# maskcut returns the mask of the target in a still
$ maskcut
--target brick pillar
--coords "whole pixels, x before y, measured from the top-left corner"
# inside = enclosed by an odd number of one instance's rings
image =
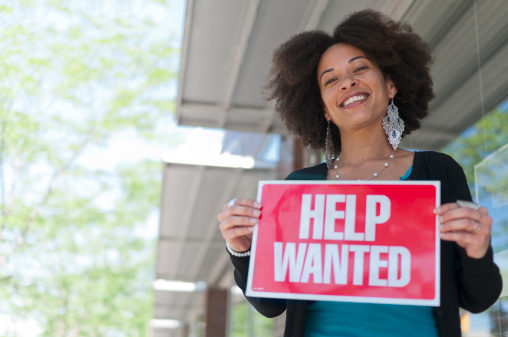
[[[226,336],[227,324],[227,315],[228,293],[226,289],[213,288],[209,288],[206,292],[206,310],[205,325],[206,323],[205,332],[205,337],[222,337]]]
[[[185,323],[180,329],[178,337],[188,337],[189,335],[189,323]]]
[[[300,138],[296,138],[294,139],[293,152],[293,159],[294,157],[293,164],[293,171],[301,169],[305,167],[305,165],[304,160],[305,162],[304,148],[302,142]]]
[[[304,148],[301,139],[287,136],[281,138],[279,159],[277,171],[278,175],[278,179],[283,179],[290,173],[305,167],[313,166],[319,164],[321,161],[321,152],[307,148]]]
[[[300,169],[304,167],[304,151],[301,140],[297,138],[286,136],[281,139],[279,159],[277,172],[278,174],[278,179],[283,179],[290,173],[296,170]]]

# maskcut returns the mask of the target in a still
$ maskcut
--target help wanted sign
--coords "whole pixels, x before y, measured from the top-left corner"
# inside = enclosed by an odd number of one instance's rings
[[[439,306],[440,257],[438,225],[433,209],[440,204],[440,182],[403,182],[380,181],[372,182],[260,181],[258,191],[258,201],[263,204],[262,215],[254,231],[246,296],[276,298],[378,303]]]

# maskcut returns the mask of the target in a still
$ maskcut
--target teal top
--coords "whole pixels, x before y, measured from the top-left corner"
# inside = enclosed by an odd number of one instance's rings
[[[362,337],[366,336],[389,337],[438,337],[438,332],[432,307],[418,306],[339,302],[318,301],[307,305],[304,337]]]
[[[404,175],[405,176],[400,177],[400,180],[406,180],[410,175],[412,171],[413,166],[411,166]]]
[[[417,337],[438,337],[438,332],[432,307],[421,306],[359,303],[318,301],[311,303],[307,306],[305,325],[305,337],[361,337],[365,336],[394,337],[410,336]],[[412,165],[404,176],[399,179],[404,180],[408,178],[412,170]]]

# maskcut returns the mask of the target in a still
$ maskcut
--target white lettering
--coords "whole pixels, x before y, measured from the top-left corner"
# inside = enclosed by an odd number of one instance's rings
[[[387,286],[387,280],[379,278],[379,268],[386,268],[388,265],[388,260],[380,260],[380,253],[388,253],[388,246],[371,246],[370,258],[369,281],[369,285],[376,286]]]
[[[391,203],[389,198],[383,195],[367,195],[366,202],[365,232],[365,241],[375,241],[376,229],[376,225],[384,223],[390,218],[391,212]],[[381,214],[377,215],[377,204],[381,205],[380,206],[380,213]]]
[[[354,252],[354,264],[353,281],[353,285],[363,285],[364,258],[364,254],[370,250],[370,246],[364,245],[350,245],[350,251]]]
[[[312,194],[302,194],[302,204],[301,211],[300,224],[299,239],[309,239],[310,223],[313,218],[313,239],[322,239],[323,235],[323,227],[324,207],[324,203],[325,195],[319,194],[315,195],[315,206],[313,211],[311,208],[312,198]]]
[[[340,284],[344,285],[347,284],[348,267],[349,255],[349,246],[345,244],[341,246],[340,263],[339,260],[338,245],[334,244],[326,244],[325,247],[324,272],[323,278],[323,282],[327,284],[331,284],[331,271],[333,266],[335,284]]]
[[[344,211],[337,211],[336,204],[345,202],[345,195],[341,194],[331,194],[327,195],[326,202],[326,210],[324,230],[324,238],[327,240],[343,240],[343,232],[335,232],[335,223],[336,219],[344,219],[345,216]]]
[[[309,282],[309,278],[312,273],[313,277],[313,283],[322,283],[322,268],[321,249],[321,245],[314,243],[310,243],[308,249],[303,270],[303,273],[301,278],[301,282],[305,283]]]
[[[345,240],[356,241],[364,241],[364,233],[355,233],[356,211],[356,195],[346,195],[346,207],[345,224],[345,228],[344,232],[345,236]]]
[[[330,284],[332,276],[332,268],[335,284],[347,285],[348,281],[350,251],[354,256],[352,261],[354,265],[352,274],[352,285],[363,286],[364,278],[368,277],[368,286],[393,287],[403,287],[409,284],[411,277],[411,254],[407,248],[400,246],[385,246],[351,245],[346,244],[340,245],[341,252],[339,255],[339,244],[326,244],[324,248],[324,262],[322,255],[322,245],[317,243],[299,243],[298,247],[292,242],[286,243],[285,250],[282,242],[274,242],[274,279],[278,282],[285,282],[289,270],[289,282],[297,282],[308,283],[312,275],[312,282]],[[389,278],[385,279],[380,277],[380,268],[387,268]],[[366,253],[370,254],[370,260],[366,262],[367,257]],[[386,258],[382,258],[381,254],[387,254]]]
[[[411,254],[409,250],[405,247],[399,246],[391,246],[389,249],[389,258],[388,279],[388,286],[393,287],[403,287],[407,285],[410,281],[411,275]],[[401,266],[400,279],[398,276],[399,257],[400,255]]]
[[[295,253],[296,244],[290,242],[286,244],[286,248],[283,256],[282,249],[283,251],[282,242],[274,242],[274,277],[275,281],[281,282],[285,281],[288,268],[289,268],[289,282],[300,282],[300,279],[306,252],[307,243],[300,243],[298,247],[298,254]]]

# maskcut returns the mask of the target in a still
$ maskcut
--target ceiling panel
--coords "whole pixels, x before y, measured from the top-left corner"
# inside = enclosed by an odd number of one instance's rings
[[[186,16],[190,23],[185,32],[185,39],[189,41],[183,51],[186,67],[181,70],[177,116],[179,124],[222,128],[244,131],[286,133],[285,129],[273,112],[272,105],[263,100],[261,89],[265,83],[274,49],[281,43],[304,27],[311,28],[315,27],[329,32],[347,13],[366,8],[381,10],[392,16],[406,20],[430,43],[434,50],[435,62],[432,70],[437,98],[431,103],[431,117],[423,123],[423,130],[408,138],[405,143],[421,149],[438,149],[450,140],[450,131],[453,137],[470,125],[450,117],[464,113],[468,122],[475,122],[469,117],[475,113],[451,107],[446,101],[469,79],[479,79],[477,49],[481,50],[480,59],[482,65],[497,54],[507,42],[508,32],[508,1],[488,1],[478,2],[466,1],[417,1],[406,0],[394,1],[366,0],[350,1],[304,0],[254,1],[222,0],[211,6],[209,2],[202,0],[191,0],[188,5],[194,10]],[[507,95],[496,95],[483,105],[491,107],[500,102]],[[437,137],[432,143],[416,135],[432,134]],[[446,120],[449,124],[442,130],[424,130],[442,124]],[[233,88],[230,101],[225,102],[225,88]],[[208,51],[212,39],[218,39],[212,51]],[[230,76],[232,66],[237,72],[236,76]]]
[[[252,35],[249,41],[241,71],[241,75],[238,80],[234,97],[234,105],[238,107],[257,107],[262,109],[268,106],[261,93],[262,87],[265,82],[271,64],[272,54],[276,47],[285,41],[287,37],[293,35],[297,29],[299,24],[299,20],[304,14],[307,7],[307,3],[303,1],[280,0],[278,1],[262,1],[260,7]]]
[[[255,198],[259,180],[272,180],[276,178],[276,172],[272,169],[244,169],[165,163],[163,174],[163,185],[161,199],[161,207],[160,232],[157,250],[156,278],[194,282],[205,281],[209,287],[213,287],[223,280],[223,271],[229,267],[228,256],[225,251],[225,246],[218,227],[217,214],[223,204],[235,196]],[[184,320],[198,310],[202,310],[201,302],[203,294],[156,291],[156,318],[162,318]]]
[[[432,71],[437,98],[430,104],[430,116],[422,122],[422,128],[403,140],[403,146],[415,149],[438,149],[453,139],[508,96],[508,1],[452,1],[430,0],[425,1],[403,0],[398,1],[372,0],[341,1],[327,0],[188,0],[177,102],[176,118],[180,125],[214,127],[243,131],[286,133],[285,128],[274,114],[272,104],[264,101],[261,92],[269,70],[272,52],[282,42],[304,29],[318,28],[329,32],[347,13],[366,8],[381,10],[395,18],[408,21],[423,38],[429,42],[433,50],[435,61]],[[164,168],[164,179],[161,200],[161,216],[157,271],[158,277],[175,277],[192,281],[205,280],[213,286],[231,283],[231,274],[223,275],[230,266],[221,235],[217,228],[216,214],[224,202],[235,196],[255,198],[258,180],[275,179],[274,171],[257,169],[253,170],[218,168],[167,163]],[[158,293],[156,297],[156,314],[191,321],[199,309],[200,297],[172,294],[161,300]],[[177,335],[175,331],[165,335]]]
[[[232,45],[238,26],[241,22],[241,15],[245,1],[216,0],[212,1],[202,1],[196,1],[192,14],[192,30],[187,32],[189,41],[188,50],[186,57],[185,77],[192,80],[183,81],[183,87],[178,89],[184,92],[183,100],[191,102],[216,102],[220,94],[220,84],[224,74],[234,46]],[[221,15],[221,13],[239,13],[235,15]]]

